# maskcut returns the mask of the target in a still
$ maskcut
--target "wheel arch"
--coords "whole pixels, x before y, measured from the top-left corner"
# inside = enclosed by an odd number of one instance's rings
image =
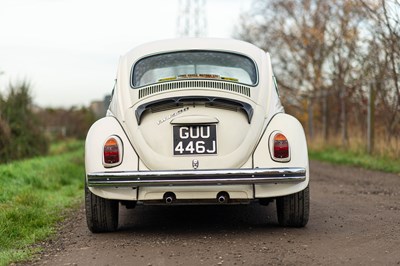
[[[292,194],[305,189],[309,183],[309,165],[307,143],[303,127],[299,121],[293,116],[283,113],[277,113],[271,120],[267,126],[259,143],[253,154],[253,168],[277,167],[301,167],[306,169],[306,180],[300,183],[272,184],[259,184],[255,185],[255,195],[257,198],[276,197]],[[270,138],[276,131],[283,133],[286,137],[289,143],[290,149],[290,162],[282,162],[274,161],[271,155],[270,142]]]
[[[127,136],[123,128],[117,119],[111,115],[97,120],[91,127],[88,132],[85,143],[85,169],[86,173],[91,172],[103,172],[111,169],[114,171],[138,170],[138,157]],[[112,168],[106,168],[103,164],[103,148],[105,141],[111,136],[117,136],[121,140],[123,148],[122,160],[121,164]]]

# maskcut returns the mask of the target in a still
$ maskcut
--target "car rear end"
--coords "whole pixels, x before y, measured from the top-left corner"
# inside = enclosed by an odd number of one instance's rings
[[[97,224],[103,214],[95,214],[100,201],[113,203],[107,212],[111,214],[119,202],[131,208],[137,203],[152,204],[211,204],[248,203],[260,199],[264,203],[274,199],[308,190],[308,165],[307,150],[303,129],[296,119],[283,113],[274,81],[269,55],[247,43],[229,40],[191,39],[149,44],[135,49],[122,58],[119,65],[116,84],[107,117],[96,122],[89,131],[86,143],[86,202],[89,209],[88,224],[92,232],[116,230],[115,217],[101,226]],[[305,226],[304,221],[294,226]]]

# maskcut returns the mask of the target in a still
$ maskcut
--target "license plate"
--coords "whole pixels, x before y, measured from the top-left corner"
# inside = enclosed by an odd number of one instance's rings
[[[206,155],[211,154],[217,154],[216,126],[217,125],[197,125],[193,126],[173,126],[174,145],[173,149],[174,155],[181,155],[204,154]]]

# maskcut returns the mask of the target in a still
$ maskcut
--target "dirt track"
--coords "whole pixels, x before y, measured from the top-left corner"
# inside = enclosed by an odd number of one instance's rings
[[[316,162],[311,162],[311,212],[310,221],[305,229],[278,228],[274,203],[266,207],[257,205],[243,206],[174,206],[161,207],[140,206],[132,210],[121,209],[120,229],[117,233],[103,234],[91,234],[86,227],[83,208],[78,212],[62,227],[59,237],[45,244],[47,247],[39,259],[27,264],[46,265],[295,265],[330,265],[334,264],[355,265],[400,265],[400,176],[346,167],[339,167]]]

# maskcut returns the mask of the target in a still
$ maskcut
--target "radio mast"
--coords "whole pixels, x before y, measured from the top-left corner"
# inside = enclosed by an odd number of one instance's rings
[[[207,24],[205,8],[206,6],[206,0],[179,0],[179,9],[177,21],[177,35],[180,37],[201,37],[206,35],[207,31]]]

